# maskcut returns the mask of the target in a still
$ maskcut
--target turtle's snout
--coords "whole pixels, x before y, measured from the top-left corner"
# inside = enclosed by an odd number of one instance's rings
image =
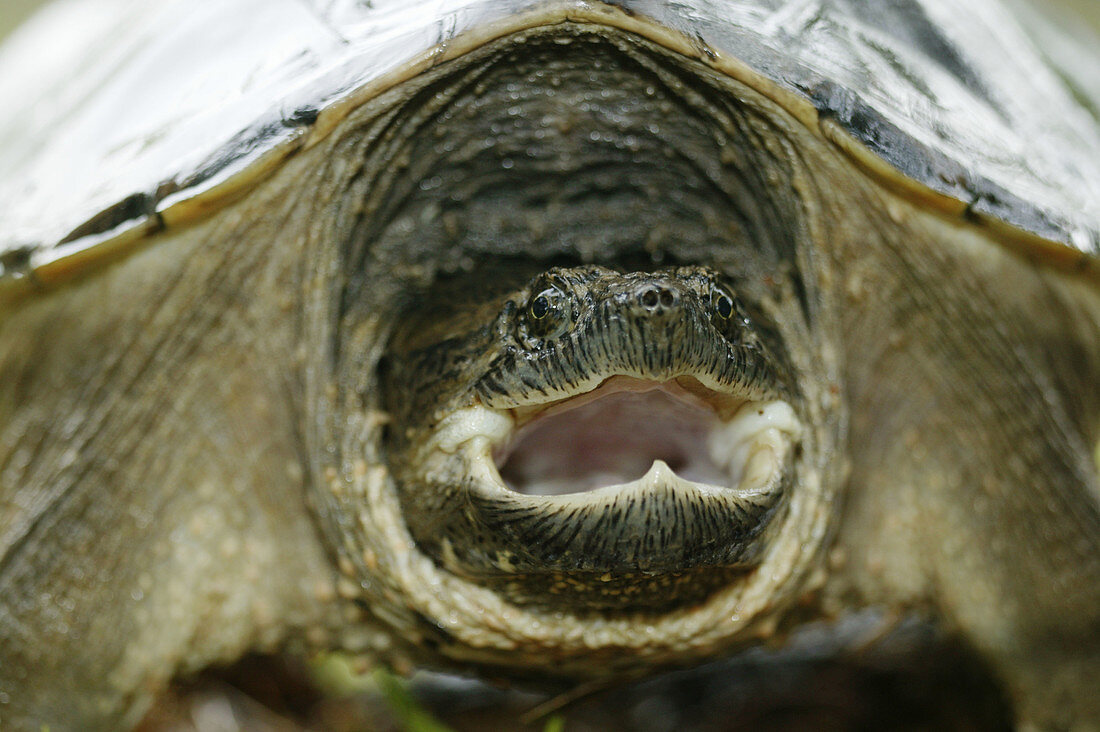
[[[635,288],[633,299],[640,314],[651,315],[660,315],[671,310],[679,308],[681,301],[681,296],[677,288],[670,283],[661,281],[641,284]]]
[[[686,298],[682,288],[675,282],[668,279],[650,279],[625,283],[617,297],[612,298],[618,308],[633,319],[646,320],[673,316],[683,310]]]

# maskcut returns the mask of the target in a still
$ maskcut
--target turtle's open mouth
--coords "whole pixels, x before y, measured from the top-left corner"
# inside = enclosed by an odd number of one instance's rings
[[[495,451],[494,459],[508,489],[528,495],[553,496],[583,493],[611,487],[620,488],[668,472],[701,490],[731,488],[749,492],[769,483],[787,450],[786,437],[796,431],[793,415],[783,402],[759,404],[708,389],[690,376],[662,383],[628,377],[613,377],[591,391],[540,407],[512,410],[515,427],[512,437]]]

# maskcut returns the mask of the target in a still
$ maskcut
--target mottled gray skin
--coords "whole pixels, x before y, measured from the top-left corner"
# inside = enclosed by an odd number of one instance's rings
[[[872,180],[823,135],[756,90],[619,31],[563,25],[519,43],[507,38],[359,108],[325,139],[292,159],[246,197],[192,227],[160,233],[144,249],[61,288],[3,304],[0,328],[0,720],[6,729],[112,729],[137,721],[169,679],[258,648],[342,647],[402,666],[412,662],[505,675],[611,680],[731,653],[801,620],[868,606],[927,612],[981,655],[1013,701],[1019,722],[1049,727],[1100,724],[1100,495],[1093,458],[1100,414],[1100,298],[1095,283],[1015,255],[990,231],[937,212]],[[383,434],[406,426],[388,410],[377,367],[404,315],[442,284],[460,278],[483,283],[485,324],[500,312],[496,296],[551,268],[593,263],[622,272],[653,272],[670,265],[706,266],[773,329],[805,429],[783,511],[764,533],[757,567],[697,604],[645,613],[522,606],[440,568],[408,538]]]

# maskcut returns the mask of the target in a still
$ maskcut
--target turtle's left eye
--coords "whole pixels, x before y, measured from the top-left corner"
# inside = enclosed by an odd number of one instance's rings
[[[716,288],[712,301],[714,310],[718,317],[723,321],[729,320],[732,316],[735,310],[732,298],[722,290]]]

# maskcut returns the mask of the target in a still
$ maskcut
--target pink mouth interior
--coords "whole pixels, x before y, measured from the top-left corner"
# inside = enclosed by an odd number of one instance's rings
[[[521,428],[506,453],[498,457],[497,462],[502,478],[511,490],[530,495],[557,495],[586,492],[606,486],[630,482],[642,477],[656,460],[662,460],[683,479],[715,485],[726,485],[730,479],[711,461],[706,448],[706,437],[718,421],[714,411],[673,386],[634,382],[626,386],[601,387],[594,392],[564,402],[539,415]]]

